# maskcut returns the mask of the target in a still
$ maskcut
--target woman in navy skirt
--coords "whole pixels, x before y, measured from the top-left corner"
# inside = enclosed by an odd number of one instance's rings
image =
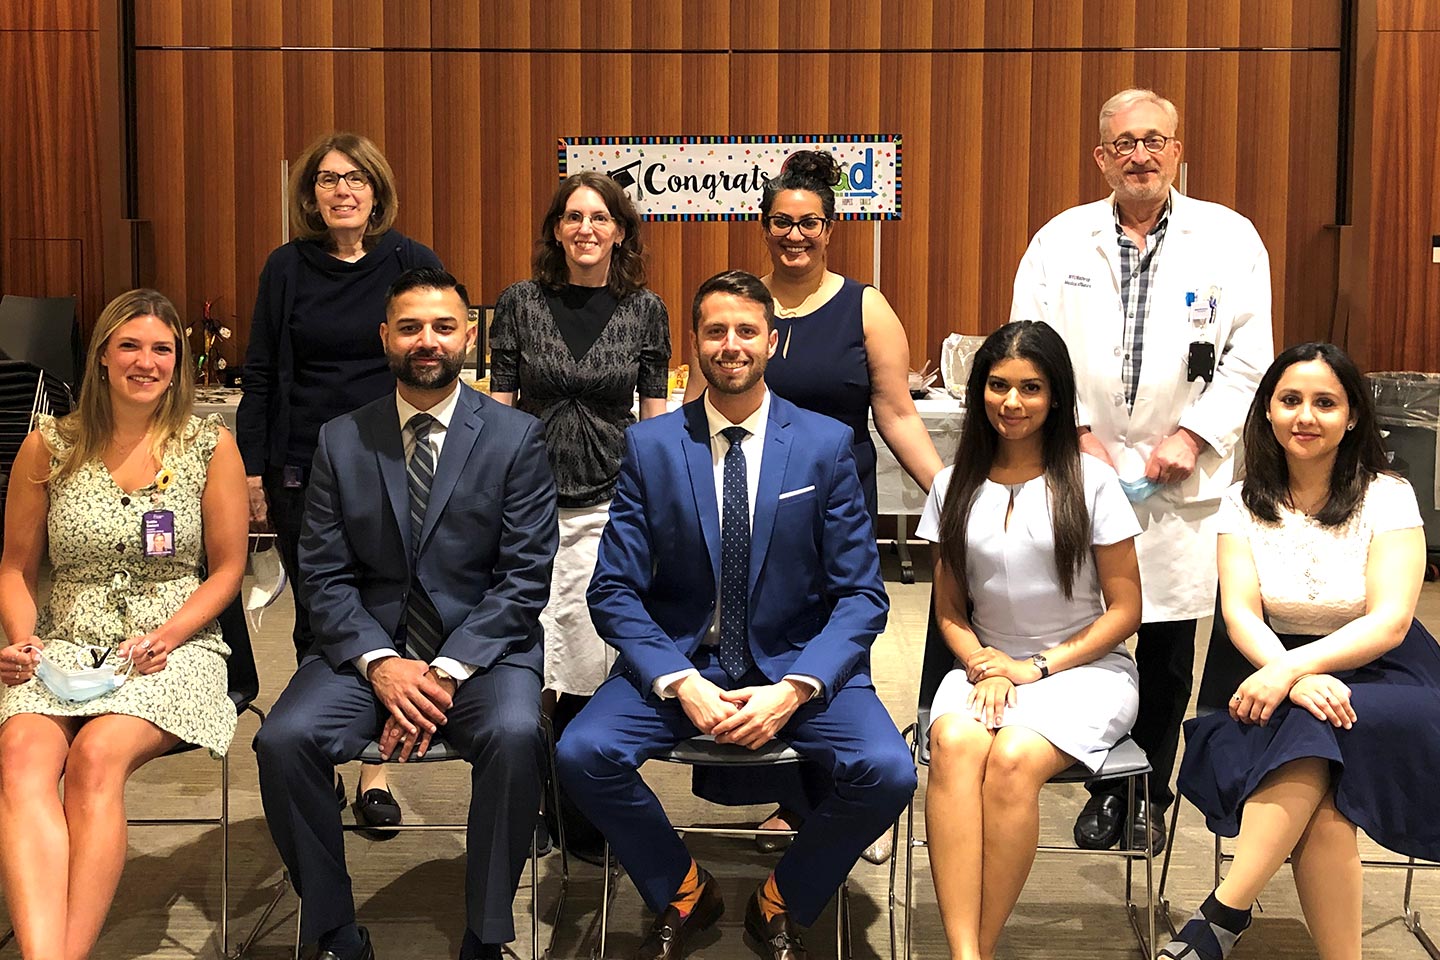
[[[1356,827],[1390,850],[1426,859],[1440,859],[1440,821],[1433,815],[1440,790],[1440,647],[1414,616],[1424,571],[1425,543],[1415,494],[1405,481],[1389,473],[1369,394],[1353,361],[1334,345],[1308,342],[1282,352],[1261,380],[1244,432],[1246,478],[1228,494],[1220,515],[1219,560],[1223,614],[1235,646],[1256,668],[1229,699],[1229,710],[1189,721],[1178,787],[1219,835],[1238,836],[1233,867],[1161,957],[1222,960],[1251,921],[1250,905],[1287,857],[1291,857],[1297,892],[1319,956],[1325,960],[1361,957],[1361,873]]]

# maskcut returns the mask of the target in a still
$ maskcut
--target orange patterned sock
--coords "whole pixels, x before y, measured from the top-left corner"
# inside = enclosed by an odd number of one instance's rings
[[[761,890],[760,901],[760,906],[764,919],[768,922],[786,911],[785,901],[778,888],[773,871],[767,878]]]
[[[685,878],[682,882],[670,904],[683,917],[688,917],[698,901],[704,885],[700,882],[698,865],[692,857],[690,866]]]

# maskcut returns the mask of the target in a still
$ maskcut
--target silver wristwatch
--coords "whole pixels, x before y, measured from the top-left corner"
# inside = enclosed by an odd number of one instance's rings
[[[1041,654],[1034,654],[1030,659],[1039,670],[1042,680],[1050,675],[1050,671],[1047,658]]]

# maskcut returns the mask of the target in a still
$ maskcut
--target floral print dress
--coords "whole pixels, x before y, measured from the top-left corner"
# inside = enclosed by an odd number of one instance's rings
[[[125,639],[152,631],[169,619],[199,586],[205,557],[201,500],[222,420],[217,414],[203,419],[192,417],[180,438],[171,441],[164,455],[162,475],[169,473],[168,482],[153,483],[133,492],[122,491],[100,459],[89,461],[66,479],[50,483],[47,527],[53,586],[47,602],[40,608],[36,629],[47,658],[64,667],[92,666],[89,647],[115,648]],[[235,732],[237,713],[228,695],[226,659],[230,653],[213,621],[171,652],[165,668],[146,677],[134,672],[117,690],[80,704],[56,699],[37,677],[14,687],[0,687],[0,724],[20,713],[73,717],[121,714],[144,718],[187,743],[205,747],[217,758],[226,753]],[[168,510],[174,513],[174,556],[147,558],[142,542],[143,516],[149,510]],[[52,451],[65,452],[53,418],[41,417],[38,428]]]

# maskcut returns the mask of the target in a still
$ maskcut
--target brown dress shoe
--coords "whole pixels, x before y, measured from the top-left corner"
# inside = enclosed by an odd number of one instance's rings
[[[802,940],[801,929],[791,918],[788,912],[779,913],[771,920],[765,920],[760,901],[763,884],[749,900],[747,904],[744,927],[748,944],[767,960],[808,960],[808,952]]]
[[[701,889],[699,898],[688,916],[682,917],[672,905],[668,906],[658,915],[635,955],[635,960],[678,960],[684,956],[686,939],[711,927],[724,913],[724,904],[712,875],[700,867],[698,873]]]

